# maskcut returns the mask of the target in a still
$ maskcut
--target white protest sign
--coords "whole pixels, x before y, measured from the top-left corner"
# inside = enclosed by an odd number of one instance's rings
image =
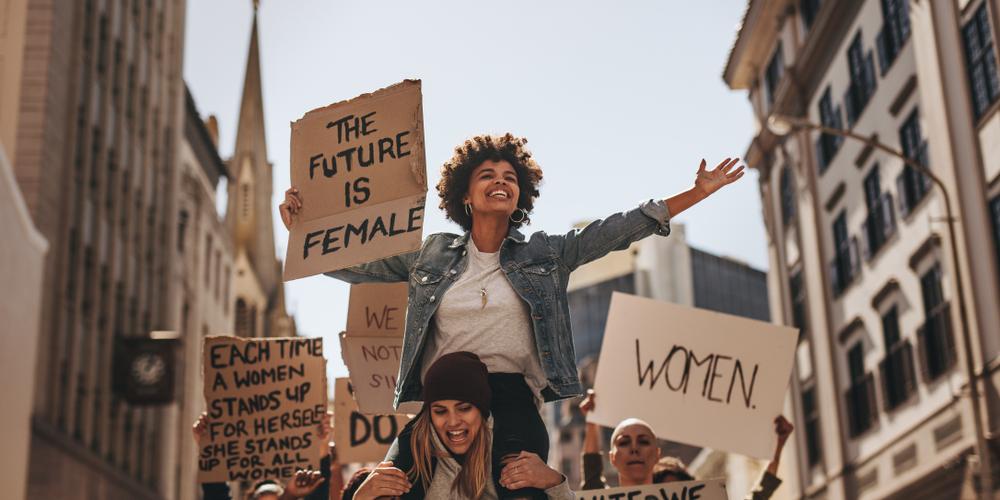
[[[762,458],[771,457],[776,441],[772,420],[779,415],[792,366],[798,331],[792,328],[615,292],[612,298],[594,385],[598,403],[587,420],[612,428],[625,418],[634,417],[646,420],[659,438]]]
[[[575,492],[577,500],[728,500],[724,480],[720,479],[712,479],[703,481],[695,481],[675,482],[636,486],[594,490],[579,491]]]
[[[324,443],[316,437],[327,407],[326,364],[322,351],[322,338],[286,338],[252,339],[219,336],[205,338],[203,350],[204,392],[209,420],[204,441],[199,443],[199,482],[254,481],[266,479],[287,480],[300,468],[317,468]]]
[[[286,281],[335,270],[419,249],[421,244],[425,197],[427,189],[423,126],[421,85],[419,80],[407,80],[392,86],[348,100],[310,111],[291,125],[290,178],[304,204],[290,229],[283,277]]]
[[[354,391],[354,396],[362,413],[368,415],[392,414],[397,412],[393,405],[403,343],[402,337],[366,336],[353,336],[342,333],[340,337],[343,361],[348,368]],[[408,402],[400,405],[399,412],[408,413],[416,413],[422,405],[418,402]]]
[[[357,463],[380,462],[385,456],[389,447],[411,418],[407,415],[385,415],[367,416],[358,412],[357,405],[351,394],[348,378],[336,378],[334,409],[334,439],[340,463]]]

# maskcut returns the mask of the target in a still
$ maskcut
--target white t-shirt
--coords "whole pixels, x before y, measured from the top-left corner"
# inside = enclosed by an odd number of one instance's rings
[[[433,329],[430,333],[423,358],[421,377],[438,357],[452,352],[467,351],[477,354],[490,373],[521,373],[536,396],[536,404],[542,404],[541,391],[548,383],[541,367],[528,305],[516,292],[500,267],[499,252],[491,253],[480,252],[470,238],[466,248],[469,256],[466,270],[444,295],[432,321]]]

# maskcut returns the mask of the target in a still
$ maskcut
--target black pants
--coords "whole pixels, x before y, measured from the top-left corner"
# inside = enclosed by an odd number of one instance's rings
[[[511,491],[500,486],[499,481],[503,458],[508,455],[515,455],[523,451],[535,453],[544,461],[548,460],[549,440],[545,425],[534,402],[534,395],[521,374],[503,373],[490,373],[489,378],[492,393],[491,408],[493,419],[492,465],[494,481],[498,496],[502,499],[526,498],[533,499],[546,499],[544,491],[532,488]],[[385,460],[393,462],[394,466],[406,472],[414,465],[410,439],[415,420],[411,420],[401,431],[387,453]],[[424,493],[422,484],[414,484],[411,491],[402,498],[424,498]]]

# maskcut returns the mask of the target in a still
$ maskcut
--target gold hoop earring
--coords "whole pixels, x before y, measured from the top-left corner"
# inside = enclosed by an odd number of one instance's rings
[[[527,212],[523,208],[519,208],[513,212],[509,217],[510,221],[514,223],[519,223],[524,222],[527,218]],[[514,218],[514,214],[519,212],[521,214],[520,218],[516,219]]]

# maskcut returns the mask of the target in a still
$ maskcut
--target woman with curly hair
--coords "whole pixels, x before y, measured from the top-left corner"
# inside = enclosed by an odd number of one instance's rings
[[[743,166],[734,169],[739,160],[726,158],[710,171],[703,159],[691,188],[664,200],[650,200],[633,209],[592,222],[584,228],[557,235],[538,231],[526,237],[517,229],[529,222],[543,172],[525,146],[527,141],[508,133],[502,136],[480,135],[465,141],[442,167],[438,193],[447,217],[461,226],[465,234],[438,233],[427,236],[420,250],[333,272],[327,275],[351,283],[409,281],[409,299],[395,404],[420,399],[422,374],[440,355],[463,350],[476,353],[489,369],[494,411],[493,472],[499,484],[502,458],[527,450],[547,461],[549,438],[539,412],[542,402],[581,396],[569,319],[567,286],[570,273],[576,268],[648,236],[669,234],[669,219],[743,176]],[[407,427],[386,456],[405,470],[412,464]],[[287,228],[303,205],[295,186],[289,188],[279,210]],[[499,487],[500,498],[507,498],[509,492]],[[530,495],[545,498],[539,490]]]

